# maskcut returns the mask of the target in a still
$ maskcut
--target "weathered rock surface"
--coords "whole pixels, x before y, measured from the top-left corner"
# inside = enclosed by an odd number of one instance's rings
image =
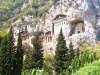
[[[28,30],[27,30],[31,35],[31,33],[36,31],[38,30],[42,32],[43,32],[43,36],[42,40],[44,45],[44,49],[51,50],[51,49],[55,49],[57,41],[56,40],[58,36],[60,29],[62,28],[64,36],[65,36],[65,39],[68,47],[69,44],[71,40],[72,41],[75,48],[77,48],[79,46],[80,42],[85,42],[83,41],[89,42],[95,44],[96,38],[96,32],[94,28],[93,27],[93,21],[95,21],[96,15],[99,11],[98,12],[99,7],[98,4],[94,4],[95,1],[99,1],[97,0],[59,0],[54,4],[56,5],[52,5],[52,6],[45,15],[41,17],[38,21],[36,25],[33,24],[35,23],[30,20],[26,20],[26,21],[32,23],[28,25],[25,21],[24,24],[25,22],[24,27],[26,23],[26,25]],[[52,36],[52,40],[50,42],[50,39]],[[17,23],[16,25],[19,25],[17,26],[21,25]],[[15,30],[17,30],[21,29],[19,28],[17,29]],[[49,38],[49,43],[48,41]]]

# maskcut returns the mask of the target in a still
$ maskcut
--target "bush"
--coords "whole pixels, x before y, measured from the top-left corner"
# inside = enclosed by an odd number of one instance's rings
[[[74,72],[75,71],[79,69],[79,68],[84,66],[84,65],[92,62],[97,59],[96,58],[95,54],[92,54],[87,51],[85,52],[78,57],[79,56],[75,56],[73,60],[72,59],[71,68]]]
[[[100,60],[98,60],[94,62],[85,66],[85,67],[79,69],[74,75],[100,75]]]
[[[7,31],[6,30],[2,30],[1,32],[0,30],[0,37],[3,37],[7,35]]]
[[[95,55],[98,60],[100,57],[100,44],[99,43],[95,45],[88,44],[84,43],[86,44],[82,44],[80,48],[81,52],[85,52],[88,51],[90,53]]]
[[[44,67],[43,67],[45,71],[46,71],[52,75],[52,74],[54,70],[54,61],[55,63],[54,55],[52,54],[47,53],[45,54],[44,55]]]
[[[22,72],[22,75],[49,75],[49,73],[44,70],[39,70],[34,69],[30,70],[26,70]]]

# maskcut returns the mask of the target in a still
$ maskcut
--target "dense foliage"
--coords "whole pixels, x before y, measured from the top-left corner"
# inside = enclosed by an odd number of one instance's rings
[[[32,56],[34,57],[32,57],[34,61],[34,66],[33,64],[34,68],[39,69],[41,69],[43,66],[43,51],[42,47],[39,36],[39,32],[38,31],[35,35],[35,36],[32,41],[34,49],[33,47],[33,51],[34,51]]]
[[[23,52],[24,54],[23,50],[22,45],[21,33],[19,33],[17,46],[15,57],[15,59],[16,59],[14,63],[17,63],[13,66],[15,66],[15,75],[21,75],[21,74],[23,67]]]
[[[68,50],[66,46],[66,43],[64,39],[65,39],[63,35],[62,28],[61,30],[57,40],[57,44],[55,54],[55,70],[58,74],[57,75],[63,71],[64,69],[68,68],[69,64],[69,60],[68,62],[69,59],[68,54]]]
[[[68,54],[66,58],[68,57],[69,59],[64,61],[60,60],[61,56],[61,52],[62,54],[65,48],[66,49],[64,46],[65,45],[61,43],[61,40],[64,44],[64,38],[61,30],[60,35],[58,38],[60,37],[60,39],[58,41],[59,45],[60,44],[57,49],[54,57],[50,55],[48,56],[49,55],[45,55],[45,59],[44,62],[45,60],[44,66],[42,70],[35,70],[37,69],[29,70],[25,70],[21,73],[24,73],[21,75],[41,75],[47,73],[46,75],[57,75],[55,74],[60,75],[74,75],[72,74],[78,75],[76,74],[80,75],[79,71],[78,70],[83,67],[90,63],[92,63],[94,61],[99,59],[100,57],[98,53],[100,52],[99,49],[100,51],[100,47],[96,46],[95,47],[94,49],[91,45],[85,44],[83,44],[80,48],[76,49],[73,49],[72,41],[71,44],[70,42],[69,48],[68,50],[67,48]],[[97,73],[97,75],[98,75],[99,71],[99,67],[91,67],[90,65],[90,67],[85,70],[87,70],[86,72],[88,71],[89,72],[91,71],[92,72],[93,70],[93,74]],[[70,63],[66,65],[69,66],[65,68],[62,68],[63,66],[60,66],[58,65],[58,59],[57,60],[56,57],[57,56],[57,59],[59,56],[59,61],[61,61],[61,63],[59,63],[59,64],[64,63],[63,64],[64,66],[65,67],[65,64],[67,64],[62,62],[66,62],[68,61]],[[60,72],[55,71],[55,69],[58,69]],[[82,75],[86,75],[83,73],[84,71],[82,70],[81,72],[84,74]],[[60,67],[58,68],[54,67],[56,66]],[[62,60],[64,58],[63,56]],[[60,55],[55,55],[58,54]],[[57,65],[56,63],[57,61]],[[57,51],[58,50],[60,51]],[[97,72],[94,72],[95,71]],[[92,73],[90,74],[91,75]]]
[[[72,60],[72,62],[70,62],[70,66],[69,66],[69,69],[62,70],[62,72],[60,73],[60,75],[72,75],[74,74],[77,75],[77,74],[80,75],[80,71],[81,71],[82,75],[85,75],[85,72],[84,72],[82,67],[86,66],[86,68],[84,70],[86,70],[86,72],[88,71],[89,72],[91,71],[92,72],[93,71],[94,74],[95,74],[95,72],[94,71],[96,71],[96,73],[99,73],[99,66],[97,65],[97,66],[95,65],[95,66],[91,67],[91,65],[89,65],[89,68],[87,68],[88,66],[87,66],[89,63],[91,63],[96,60],[95,55],[90,54],[89,52],[84,52],[82,55],[79,55],[79,56],[75,56],[74,59]],[[55,73],[54,70],[52,69],[52,72],[50,73],[51,68],[49,68],[49,70],[46,70],[47,68],[44,69],[43,70],[36,70],[36,69],[33,69],[33,70],[25,70],[22,72],[22,75],[42,75],[42,72],[43,74],[48,73],[46,75],[50,75],[52,74],[55,75]],[[54,67],[54,65],[51,65],[51,67]],[[98,65],[100,62],[98,62]],[[82,71],[81,68],[82,68]],[[91,75],[92,73],[90,74]],[[75,73],[75,72],[77,72]],[[96,66],[96,67],[95,66]],[[97,67],[98,66],[98,67]],[[79,69],[80,69],[80,70]],[[79,71],[78,70],[79,70]],[[94,70],[94,71],[93,71]],[[41,72],[40,71],[41,71]],[[52,72],[53,72],[53,73]],[[35,73],[35,74],[34,74]],[[98,75],[98,74],[97,75]]]
[[[33,55],[33,51],[31,50],[29,50],[26,54],[26,56],[24,57],[26,57],[23,64],[23,70],[28,70],[33,69],[34,63]]]
[[[93,63],[89,64],[84,67],[79,69],[74,75],[100,75],[100,60],[96,60],[98,61],[94,61]]]
[[[23,55],[21,54],[22,48],[21,42],[22,44],[21,38],[19,39],[17,47],[17,51],[15,45],[14,44],[14,40],[13,35],[12,28],[11,28],[8,34],[3,38],[2,39],[0,43],[0,74],[3,75],[21,75],[22,65],[23,67],[22,63],[23,59]]]
[[[48,8],[51,6],[53,1],[51,0],[0,0],[0,27],[5,27],[3,28],[7,27],[17,19],[23,16],[24,15],[28,15],[29,14],[35,16],[36,16],[37,12],[38,14],[38,16],[41,16],[46,13],[44,12],[47,12]]]
[[[2,37],[6,36],[8,32],[6,31],[8,30],[3,30],[5,29],[1,30],[0,31],[0,37]]]
[[[78,55],[80,56],[75,56],[71,63],[70,68],[71,66],[71,71],[72,73],[75,72],[80,68],[87,64],[92,62],[96,60],[96,56],[95,55],[88,52],[83,52],[83,54]]]
[[[22,72],[22,75],[50,75],[47,71],[43,70],[38,70],[32,69],[34,70],[26,70]]]
[[[2,37],[0,37],[0,74],[3,75],[7,74],[8,75],[97,75],[95,74],[99,75],[100,74],[99,69],[100,71],[99,65],[100,67],[100,60],[97,59],[100,59],[100,47],[99,45],[95,45],[95,47],[94,47],[87,43],[88,44],[82,44],[80,48],[76,49],[73,48],[73,46],[72,42],[70,43],[69,48],[66,47],[66,43],[61,29],[59,36],[57,40],[57,44],[55,52],[55,54],[46,53],[43,57],[43,51],[39,36],[39,32],[38,34],[37,32],[32,40],[33,45],[33,49],[28,51],[26,55],[26,57],[23,62],[23,54],[22,43],[21,34],[19,33],[18,41],[17,46],[14,45],[14,41],[12,29],[10,29],[9,33]],[[96,61],[97,60],[99,61]]]
[[[12,29],[10,29],[9,34],[8,33],[6,40],[5,38],[6,44],[3,45],[7,45],[3,48],[6,48],[1,50],[5,50],[5,54],[4,57],[6,58],[3,59],[4,63],[4,68],[3,66],[4,70],[3,74],[11,75],[14,74],[14,63],[15,59],[14,58],[15,52],[14,41]],[[5,70],[5,68],[6,68],[6,69]]]
[[[18,11],[15,12],[14,10],[19,8],[17,7],[20,7],[24,0],[1,0],[0,5],[0,18],[1,16],[0,20],[0,24],[5,21],[6,21],[11,18],[15,16],[14,15],[18,13]]]

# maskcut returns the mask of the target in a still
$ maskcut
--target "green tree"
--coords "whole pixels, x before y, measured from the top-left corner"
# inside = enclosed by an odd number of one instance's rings
[[[74,51],[72,42],[70,42],[69,49],[69,62],[70,62],[74,59],[75,53]]]
[[[68,69],[69,73],[68,71],[69,75],[71,75],[72,71],[72,65],[71,67],[72,63],[72,59],[73,60],[75,55],[75,51],[74,51],[72,42],[70,42],[69,47],[68,58],[69,58],[68,61],[69,64],[67,65],[69,66]]]
[[[14,44],[13,35],[12,28],[11,28],[7,36],[5,36],[5,37],[2,41],[1,47],[0,50],[1,48],[0,53],[0,60],[2,61],[0,61],[2,69],[1,71],[1,75],[14,75],[14,57],[15,49]]]
[[[58,37],[57,42],[55,54],[55,70],[57,74],[58,75],[62,72],[64,71],[62,70],[65,70],[68,66],[68,50],[66,46],[66,41],[64,39],[63,33],[62,32],[62,28]]]
[[[1,35],[0,38],[0,44],[1,46],[2,39]]]
[[[7,39],[7,48],[5,50],[7,51],[6,64],[5,65],[7,70],[6,73],[8,75],[13,75],[14,73],[14,63],[15,57],[14,59],[15,51],[14,40],[12,28],[11,28],[8,34]]]
[[[6,70],[5,66],[6,62],[7,52],[6,50],[7,46],[7,42],[6,38],[8,37],[4,37],[2,40],[2,42],[0,42],[0,75],[5,75],[6,73],[5,74]]]
[[[29,69],[33,69],[34,61],[32,55],[33,55],[33,51],[31,50],[29,50],[26,55],[26,57],[24,61],[23,68],[25,70]]]
[[[23,66],[23,52],[22,43],[21,34],[19,33],[17,45],[16,55],[15,56],[16,61],[16,65],[15,69],[16,67],[15,71],[15,75],[21,75],[22,70]]]
[[[43,52],[41,44],[39,37],[39,33],[38,31],[35,35],[35,36],[32,41],[33,43],[33,47],[34,45],[33,50],[33,56],[34,64],[34,68],[39,69],[41,69],[43,66]]]

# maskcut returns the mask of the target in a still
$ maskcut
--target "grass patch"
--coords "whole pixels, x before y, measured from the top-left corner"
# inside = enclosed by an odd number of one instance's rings
[[[8,30],[0,30],[0,37],[2,37],[6,36],[8,32],[6,31]]]
[[[89,64],[84,67],[79,69],[74,75],[100,75],[100,58],[99,60],[92,62],[94,63]]]

